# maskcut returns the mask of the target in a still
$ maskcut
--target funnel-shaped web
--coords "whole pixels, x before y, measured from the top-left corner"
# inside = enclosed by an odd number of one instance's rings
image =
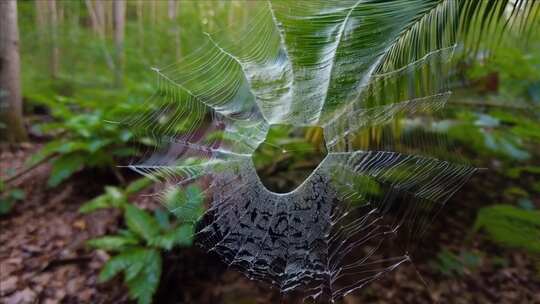
[[[449,156],[444,136],[433,129],[450,94],[447,89],[448,63],[454,50],[457,15],[457,1],[408,0],[404,1],[272,1],[254,13],[253,23],[235,39],[224,35],[208,35],[206,44],[179,63],[156,70],[160,90],[141,107],[141,115],[127,120],[129,127],[156,142],[156,148],[130,167],[140,173],[165,183],[166,187],[183,187],[194,184],[202,188],[209,207],[197,224],[196,241],[202,247],[221,256],[224,262],[251,277],[273,283],[284,292],[301,292],[307,297],[333,301],[361,287],[410,259],[410,251],[441,207],[462,186],[475,169]],[[252,154],[264,140],[271,124],[286,124],[296,126],[318,126],[323,128],[328,154],[313,173],[296,189],[288,193],[273,193],[263,186],[253,165]],[[167,207],[180,217],[189,204],[180,201],[168,203]]]

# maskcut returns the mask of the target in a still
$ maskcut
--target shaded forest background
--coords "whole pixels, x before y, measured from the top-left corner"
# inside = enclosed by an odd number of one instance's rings
[[[117,165],[125,164],[138,155],[140,146],[152,147],[152,143],[117,124],[107,123],[136,114],[134,109],[157,89],[151,68],[166,66],[179,60],[202,45],[205,32],[213,33],[228,27],[244,27],[250,20],[250,13],[259,3],[255,1],[164,1],[31,0],[25,1],[1,1],[0,6],[1,61],[0,92],[2,114],[0,168],[0,302],[7,303],[218,303],[278,303],[280,293],[261,283],[250,281],[221,264],[218,259],[193,247],[191,219],[199,216],[204,203],[198,188],[167,193],[166,200],[186,199],[199,208],[179,219],[172,216],[148,194],[156,191],[159,186]],[[511,27],[494,47],[476,52],[459,54],[456,66],[457,78],[449,105],[453,114],[451,124],[443,126],[451,144],[459,146],[470,163],[482,169],[449,203],[433,224],[414,262],[398,269],[359,292],[344,299],[344,303],[432,303],[540,303],[540,24],[537,19],[526,32]],[[286,143],[294,154],[282,155],[269,147],[260,151],[255,160],[259,170],[278,189],[298,184],[319,161],[306,147],[320,147],[320,131],[313,129],[291,138],[290,130],[282,129],[273,134],[276,143]],[[374,140],[376,133],[362,134],[367,141]]]

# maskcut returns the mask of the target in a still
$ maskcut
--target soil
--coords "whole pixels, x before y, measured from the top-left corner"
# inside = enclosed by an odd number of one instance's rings
[[[86,215],[78,214],[78,207],[101,192],[104,185],[116,183],[115,179],[102,172],[88,171],[78,173],[61,185],[53,189],[47,188],[46,183],[51,168],[49,164],[43,164],[16,180],[11,186],[23,189],[26,193],[26,199],[16,204],[11,213],[0,218],[0,303],[14,304],[23,303],[131,303],[120,278],[106,283],[97,283],[100,268],[109,257],[105,251],[91,250],[84,245],[87,239],[113,232],[122,224],[118,212],[101,211]],[[412,257],[414,262],[405,264],[361,290],[343,299],[344,304],[367,303],[540,303],[540,275],[536,265],[540,261],[524,252],[501,248],[491,243],[480,234],[469,234],[479,207],[504,200],[500,191],[486,191],[509,186],[506,177],[484,172],[477,175],[448,203],[426,234],[421,248]],[[169,252],[164,255],[164,269],[161,284],[154,303],[222,303],[226,304],[275,303],[296,303],[300,300],[281,296],[278,290],[259,282],[251,281],[233,270],[227,269],[218,258],[194,248]],[[473,269],[465,269],[461,274],[445,275],[432,264],[442,249],[455,253],[471,252],[481,256],[479,264]],[[5,151],[0,154],[0,177],[4,179],[22,169],[25,159],[38,149],[40,145],[27,145],[15,151]],[[145,206],[147,198],[137,197],[135,203]]]

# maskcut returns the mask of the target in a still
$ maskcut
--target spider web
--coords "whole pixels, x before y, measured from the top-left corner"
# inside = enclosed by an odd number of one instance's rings
[[[448,89],[449,61],[456,47],[452,31],[455,18],[454,1],[346,1],[272,2],[259,8],[247,30],[235,36],[227,32],[209,35],[201,48],[178,63],[155,70],[159,90],[140,107],[140,114],[123,122],[141,137],[150,138],[156,149],[143,153],[141,160],[130,165],[133,170],[173,188],[196,184],[201,187],[208,203],[207,210],[198,221],[195,238],[200,246],[221,256],[222,260],[251,278],[269,282],[285,293],[298,292],[310,298],[332,302],[380,277],[410,259],[411,251],[421,238],[434,216],[476,170],[456,160],[443,135],[430,129],[441,117],[450,93]],[[260,181],[252,160],[253,153],[265,139],[272,124],[288,124],[296,126],[319,126],[323,128],[328,154],[311,175],[296,189],[288,193],[272,193]],[[411,50],[413,61],[389,60],[406,35],[422,22],[431,22],[433,31],[442,31],[445,38],[422,50]],[[179,216],[190,205],[184,201],[168,202],[167,208]],[[387,250],[398,238],[400,242],[399,251]],[[431,43],[429,39],[417,37],[418,43]]]

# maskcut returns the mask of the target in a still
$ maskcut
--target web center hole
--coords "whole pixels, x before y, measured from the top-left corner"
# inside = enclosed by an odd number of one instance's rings
[[[294,190],[308,177],[324,158],[327,154],[323,132],[323,129],[319,127],[296,127],[289,125],[272,125],[268,133],[265,141],[261,143],[253,155],[253,160],[258,174],[262,182],[268,190],[279,193],[286,193]]]

